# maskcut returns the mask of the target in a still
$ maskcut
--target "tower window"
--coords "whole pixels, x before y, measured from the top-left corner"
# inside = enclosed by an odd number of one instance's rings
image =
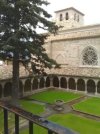
[[[60,15],[60,21],[64,20],[63,19],[63,17],[61,13]]]
[[[79,14],[77,17],[77,18],[78,23],[80,19],[79,18]]]
[[[66,20],[70,19],[69,18],[69,16],[67,12],[65,18],[66,16]]]
[[[76,12],[74,15],[74,20],[76,20]]]

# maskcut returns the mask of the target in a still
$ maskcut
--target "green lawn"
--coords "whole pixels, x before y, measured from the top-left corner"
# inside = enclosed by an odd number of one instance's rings
[[[43,112],[44,112],[44,106],[42,105],[37,104],[33,103],[30,101],[24,100],[20,100],[21,107],[27,111],[33,113],[34,114],[38,114],[38,115]]]
[[[78,94],[77,94],[70,92],[63,91],[59,90],[52,89],[50,90],[45,91],[38,93],[37,93],[29,97],[29,98],[41,101],[50,103],[54,103],[56,99],[57,100],[60,99],[65,101],[66,102],[67,102],[76,98],[80,97],[82,95]]]
[[[71,130],[76,132],[80,134],[100,134],[100,122],[90,119],[84,118],[86,117],[81,117],[77,115],[71,114],[56,114],[51,116],[48,118],[48,119],[63,126],[68,128],[71,129]],[[34,134],[47,134],[47,131],[45,129],[38,126],[34,125]],[[21,131],[21,133],[19,134],[26,134],[28,133],[28,129],[26,130]]]
[[[34,128],[33,131],[34,129],[34,134],[47,134],[47,130],[41,127],[36,125],[37,124],[34,124]],[[29,132],[29,130],[27,129],[25,129],[21,131],[20,134],[28,134]]]
[[[58,114],[54,115],[50,117],[49,116],[49,120],[53,121],[61,125],[69,128],[80,134],[100,134],[100,122],[95,121],[91,119],[89,119],[82,117],[72,114]]]
[[[74,105],[73,108],[80,111],[92,114],[100,116],[100,98],[99,98],[94,97],[90,98],[86,100],[81,102]]]

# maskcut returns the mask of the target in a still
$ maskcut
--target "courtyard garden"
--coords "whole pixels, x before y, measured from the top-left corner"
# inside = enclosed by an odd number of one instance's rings
[[[27,111],[31,112],[31,113],[39,115],[51,121],[61,125],[65,127],[67,127],[80,134],[92,134],[97,133],[95,134],[100,134],[100,108],[99,106],[100,102],[100,98],[95,97],[91,97],[81,94],[79,94],[75,92],[62,91],[60,90],[49,89],[49,90],[38,93],[36,93],[30,96],[24,98],[19,101],[20,102],[20,106]],[[56,100],[63,100],[64,102],[63,108],[65,108],[61,111],[57,111],[54,109],[55,101]],[[28,132],[28,131],[27,127],[25,127],[27,122],[21,118],[20,120],[21,126],[21,130],[20,134],[27,134]],[[37,134],[45,134],[47,133],[46,129],[40,127],[36,125],[34,125],[34,133]],[[1,109],[0,110],[0,132],[3,132],[3,113]],[[14,120],[13,115],[11,112],[9,115],[9,121],[10,129],[12,129]],[[98,116],[95,118],[90,118],[93,116]],[[83,111],[83,115],[79,113]],[[91,117],[87,115],[90,114],[91,116]],[[78,114],[77,112],[78,110]]]

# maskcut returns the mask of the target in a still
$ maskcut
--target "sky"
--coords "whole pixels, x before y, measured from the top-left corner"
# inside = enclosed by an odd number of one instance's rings
[[[100,24],[100,14],[99,16],[100,12],[100,0],[46,0],[51,3],[51,4],[47,6],[46,10],[51,14],[52,14],[52,15],[54,19],[54,11],[55,11],[66,8],[73,7],[80,11],[81,12],[85,14],[84,19],[84,21],[85,25],[98,24]]]

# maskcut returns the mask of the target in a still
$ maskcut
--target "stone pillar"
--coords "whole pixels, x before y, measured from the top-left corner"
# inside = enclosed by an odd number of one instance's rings
[[[50,80],[50,86],[52,89],[53,85],[53,77],[51,75]]]
[[[48,77],[44,77],[44,81],[45,79],[44,84],[44,88],[46,88],[46,78]]]
[[[60,82],[61,76],[58,76],[59,82],[59,87],[57,88],[61,88],[61,83]]]
[[[96,88],[95,95],[97,95],[98,94],[97,89],[98,80],[95,80],[95,84]]]
[[[75,78],[76,90],[74,91],[78,91],[77,88],[77,78]]]
[[[1,83],[2,87],[2,94],[1,98],[4,98],[4,87],[6,83],[5,81],[5,83],[3,82]]]
[[[83,80],[85,81],[85,92],[87,95],[87,79]]]
[[[67,77],[67,90],[69,90],[69,82],[68,84],[69,80],[69,77]]]
[[[38,80],[38,90],[40,87],[39,88],[40,83],[40,77]]]
[[[68,78],[66,77],[65,76],[67,85],[67,91],[68,89]]]

